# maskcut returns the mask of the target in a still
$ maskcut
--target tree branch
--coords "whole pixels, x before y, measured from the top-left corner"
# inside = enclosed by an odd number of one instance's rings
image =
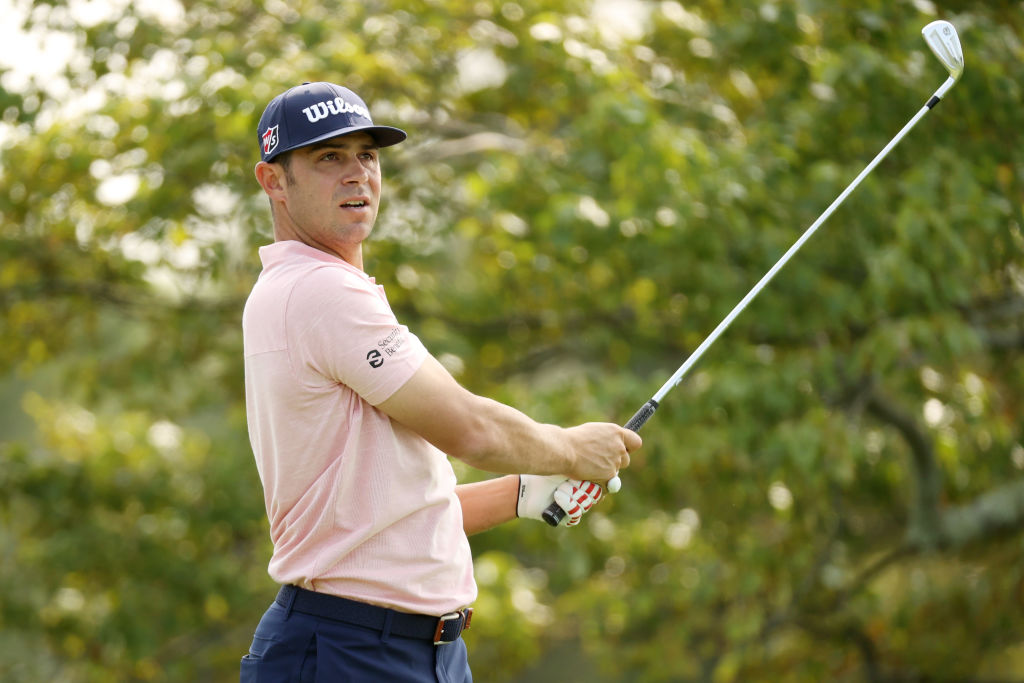
[[[932,548],[938,545],[941,537],[939,509],[939,503],[942,485],[941,472],[935,455],[933,442],[912,415],[881,393],[876,382],[872,381],[865,385],[863,396],[865,410],[875,418],[893,427],[902,436],[910,451],[915,484],[913,504],[910,513],[910,526],[907,532],[911,546],[924,549]]]

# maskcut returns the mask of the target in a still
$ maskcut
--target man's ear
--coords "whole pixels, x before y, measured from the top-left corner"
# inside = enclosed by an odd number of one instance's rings
[[[267,195],[273,200],[280,200],[284,199],[284,189],[286,181],[284,178],[284,170],[281,165],[261,161],[256,164],[254,171],[257,180]]]

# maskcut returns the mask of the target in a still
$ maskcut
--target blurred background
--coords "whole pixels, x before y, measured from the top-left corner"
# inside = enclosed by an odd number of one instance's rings
[[[523,520],[472,538],[480,596],[467,642],[478,681],[1024,681],[1024,113],[1024,3],[915,0],[692,2],[632,0],[365,0],[357,2],[191,0],[15,2],[0,8],[0,679],[11,682],[230,681],[275,590],[265,571],[271,547],[245,422],[240,325],[243,302],[260,269],[256,249],[272,240],[268,205],[253,177],[259,114],[273,95],[303,81],[330,80],[352,87],[368,102],[377,122],[406,128],[410,141],[384,152],[385,198],[365,266],[386,288],[395,312],[468,389],[517,406],[541,422],[626,421],[948,76],[919,35],[924,24],[941,17],[957,25],[967,61],[963,79],[857,190],[708,353],[643,430],[646,445],[623,476],[624,487],[570,532]],[[490,476],[455,463],[463,482]]]

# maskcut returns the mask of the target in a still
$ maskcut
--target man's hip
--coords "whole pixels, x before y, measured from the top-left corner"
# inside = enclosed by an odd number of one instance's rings
[[[286,585],[260,621],[249,652],[241,661],[241,683],[299,680],[401,681],[429,683],[468,683],[472,681],[465,645],[459,634],[468,626],[469,614],[458,612],[440,618],[405,613]]]

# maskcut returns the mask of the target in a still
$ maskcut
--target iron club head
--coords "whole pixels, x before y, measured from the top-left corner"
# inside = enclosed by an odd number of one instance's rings
[[[964,70],[964,60],[963,53],[956,29],[950,22],[943,20],[937,20],[928,24],[921,30],[928,47],[943,64],[954,81],[958,80]]]

